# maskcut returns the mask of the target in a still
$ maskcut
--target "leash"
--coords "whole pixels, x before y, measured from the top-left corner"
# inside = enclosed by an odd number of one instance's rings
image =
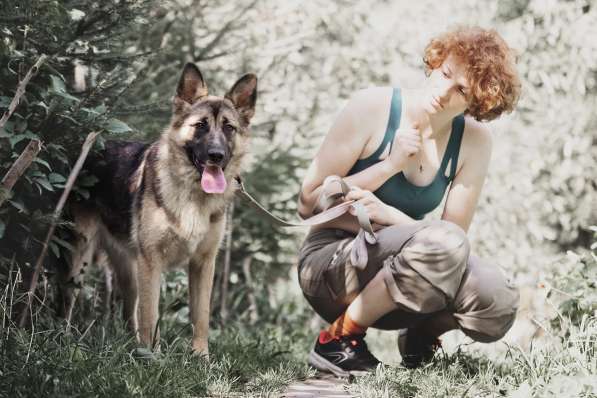
[[[352,265],[361,270],[365,268],[367,264],[368,257],[366,244],[377,244],[377,237],[373,229],[366,211],[363,205],[354,201],[349,201],[333,206],[337,201],[343,199],[350,190],[348,186],[340,177],[332,176],[327,178],[320,196],[314,210],[316,214],[309,218],[291,222],[282,219],[274,215],[268,211],[255,199],[247,192],[240,176],[235,177],[238,188],[235,192],[238,196],[244,199],[263,216],[268,219],[275,225],[286,227],[298,227],[313,226],[322,224],[337,218],[348,212],[351,208],[355,211],[359,224],[361,228],[353,241],[350,254],[350,261]],[[332,185],[339,184],[335,187]]]

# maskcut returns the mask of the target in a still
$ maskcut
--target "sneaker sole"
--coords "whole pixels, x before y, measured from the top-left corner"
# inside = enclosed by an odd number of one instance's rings
[[[323,357],[312,350],[309,355],[308,360],[308,364],[314,368],[320,371],[325,372],[332,373],[338,377],[362,376],[368,374],[370,371],[355,370],[347,371],[335,365]]]

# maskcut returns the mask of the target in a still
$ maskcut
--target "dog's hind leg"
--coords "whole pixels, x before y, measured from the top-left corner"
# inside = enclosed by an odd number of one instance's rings
[[[74,249],[71,255],[71,263],[68,272],[60,283],[62,300],[62,313],[66,320],[68,330],[71,324],[74,307],[83,283],[84,275],[88,266],[93,263],[94,257],[98,244],[98,222],[99,220],[95,214],[82,208],[73,208],[73,212],[75,224],[75,231],[76,239],[74,245]]]
[[[113,312],[112,310],[112,306],[114,294],[114,287],[113,283],[115,277],[113,269],[109,263],[107,253],[99,247],[94,257],[94,261],[102,271],[104,279],[104,285],[100,297],[102,306],[102,310],[104,318],[110,318]]]
[[[136,264],[133,253],[127,247],[112,236],[106,230],[102,235],[102,242],[108,256],[108,263],[115,275],[118,287],[123,300],[123,318],[127,325],[128,329],[135,333],[137,329],[138,325],[137,315],[138,289],[136,274]]]

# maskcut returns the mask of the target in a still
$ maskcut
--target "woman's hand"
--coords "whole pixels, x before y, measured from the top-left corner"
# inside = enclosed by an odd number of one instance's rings
[[[398,210],[384,203],[371,192],[366,190],[362,190],[354,185],[344,199],[347,200],[354,200],[364,206],[371,222],[385,226],[394,224]],[[351,215],[356,215],[356,214],[352,207],[349,211]]]
[[[418,128],[418,124],[414,123],[409,127],[396,130],[394,140],[390,154],[385,160],[390,163],[393,170],[396,172],[403,170],[408,158],[418,153],[421,147],[421,141],[422,141],[420,132]]]

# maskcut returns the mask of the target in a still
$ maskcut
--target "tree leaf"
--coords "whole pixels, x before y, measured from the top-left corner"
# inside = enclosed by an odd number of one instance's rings
[[[46,189],[46,190],[54,192],[54,189],[50,182],[46,179],[38,178],[34,178],[34,181]]]
[[[53,253],[57,258],[60,258],[60,250],[58,246],[53,242],[49,242],[49,246]]]
[[[55,75],[51,75],[50,77],[51,81],[51,90],[55,92],[65,92],[66,90],[65,84],[61,78]]]
[[[23,212],[27,214],[28,212],[26,208],[22,202],[21,201],[13,200],[9,200],[9,203],[15,207],[19,212]]]
[[[4,235],[5,231],[6,224],[5,226],[5,224],[1,219],[0,221],[0,238],[1,240]]]
[[[68,242],[54,235],[52,238],[52,240],[61,246],[72,252],[74,249],[74,247]]]
[[[9,142],[11,146],[11,148],[14,148],[15,145],[21,141],[27,138],[27,135],[25,134],[18,134],[10,137],[9,138]]]
[[[66,87],[62,79],[55,75],[51,75],[51,88],[48,92],[54,94],[71,101],[80,102],[79,98],[75,97],[71,95],[67,92]]]
[[[81,177],[78,181],[78,185],[85,187],[91,187],[95,185],[99,180],[95,175],[86,175]]]
[[[49,171],[52,171],[52,169],[48,162],[44,160],[39,158],[35,158],[34,161],[35,162],[41,164],[46,167]]]
[[[66,180],[66,179],[63,175],[56,173],[52,172],[54,173],[50,173],[48,176],[49,181],[53,184],[65,182]]]
[[[12,100],[11,98],[4,96],[0,96],[0,107],[8,108]]]
[[[125,123],[117,119],[112,118],[108,120],[108,122],[105,127],[106,130],[112,133],[123,133],[128,132],[133,130]]]

